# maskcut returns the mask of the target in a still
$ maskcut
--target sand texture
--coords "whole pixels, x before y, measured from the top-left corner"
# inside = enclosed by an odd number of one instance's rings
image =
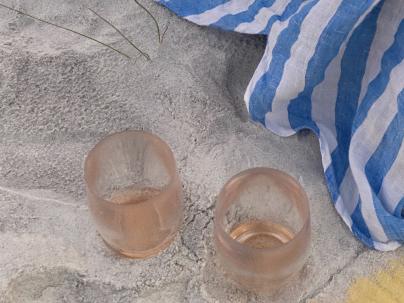
[[[103,1],[56,0],[16,1],[4,2],[53,22],[78,30],[113,45],[134,58],[130,60],[82,37],[40,23],[0,8],[0,303],[45,302],[176,302],[233,302],[345,302],[350,284],[357,278],[371,274],[393,259],[404,256],[404,249],[389,253],[369,251],[353,237],[332,206],[323,175],[318,143],[314,136],[306,132],[287,138],[281,138],[260,126],[248,121],[243,100],[244,90],[264,51],[265,38],[230,33],[196,26],[180,19],[151,1],[143,1],[163,26],[169,24],[163,43],[159,45],[153,20],[131,0]],[[92,223],[86,203],[83,179],[83,163],[86,153],[101,138],[108,134],[127,129],[142,129],[154,132],[165,140],[174,151],[183,185],[185,200],[185,217],[180,233],[172,245],[159,256],[141,261],[119,257],[104,245]],[[217,264],[211,238],[213,211],[216,196],[226,180],[237,172],[255,166],[269,166],[287,171],[302,183],[310,199],[313,237],[311,255],[307,264],[291,286],[270,297],[257,295],[238,289],[223,277]],[[152,61],[146,60],[108,25],[85,8],[91,7],[116,25],[144,51],[150,54]]]

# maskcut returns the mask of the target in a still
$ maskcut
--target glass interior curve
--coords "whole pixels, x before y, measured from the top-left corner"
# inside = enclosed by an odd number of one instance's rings
[[[142,258],[157,254],[171,242],[175,235],[182,219],[182,198],[181,185],[176,169],[175,159],[168,145],[158,137],[150,133],[139,131],[127,131],[108,136],[99,142],[89,153],[85,163],[85,176],[89,207],[100,234],[104,240],[110,247],[127,256],[137,258]]]
[[[303,189],[293,178],[282,172],[274,169],[261,167],[244,171],[230,179],[224,186],[218,198],[215,211],[214,239],[218,256],[225,271],[232,279],[243,286],[254,290],[263,291],[278,288],[294,273],[302,267],[308,255],[310,240],[310,217],[307,197]]]

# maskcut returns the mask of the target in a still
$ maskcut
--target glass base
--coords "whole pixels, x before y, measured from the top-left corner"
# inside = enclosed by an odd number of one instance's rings
[[[175,233],[174,235],[166,239],[166,240],[156,247],[148,250],[142,251],[129,251],[118,248],[108,242],[103,238],[101,237],[106,245],[111,249],[119,254],[129,258],[136,259],[144,259],[152,257],[157,255],[162,251],[168,247],[173,241],[175,237]]]

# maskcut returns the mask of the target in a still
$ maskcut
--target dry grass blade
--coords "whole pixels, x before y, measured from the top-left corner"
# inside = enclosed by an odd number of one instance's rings
[[[166,33],[168,29],[169,25],[168,24],[166,25],[161,37],[160,43],[162,43]]]
[[[129,59],[131,59],[131,57],[130,56],[107,44],[96,39],[76,31],[56,24],[34,16],[16,9],[0,3],[0,7],[2,7],[10,10],[22,15],[33,19],[64,30],[67,31],[71,32],[93,41],[106,47],[120,54]]]
[[[116,27],[109,21],[93,10],[89,8],[87,9],[91,11],[91,12],[101,19],[109,25],[118,33],[131,45],[145,57],[146,59],[150,61],[150,56],[146,53],[144,52],[140,49],[130,40]]]
[[[160,29],[159,25],[157,21],[151,12],[137,0],[134,0],[134,2],[144,10],[153,20],[156,26],[158,37],[159,43],[161,43],[163,38],[160,34]],[[164,34],[163,35],[164,37]]]

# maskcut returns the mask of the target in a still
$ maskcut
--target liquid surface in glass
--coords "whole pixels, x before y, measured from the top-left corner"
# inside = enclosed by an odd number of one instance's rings
[[[254,220],[236,225],[230,232],[231,237],[239,242],[254,248],[271,248],[279,246],[288,242],[293,239],[294,233],[288,227],[269,221]]]
[[[135,185],[132,185],[121,190],[114,192],[111,196],[110,200],[114,203],[119,204],[140,203],[150,199],[158,195],[162,191],[158,189],[150,187],[139,187]]]

